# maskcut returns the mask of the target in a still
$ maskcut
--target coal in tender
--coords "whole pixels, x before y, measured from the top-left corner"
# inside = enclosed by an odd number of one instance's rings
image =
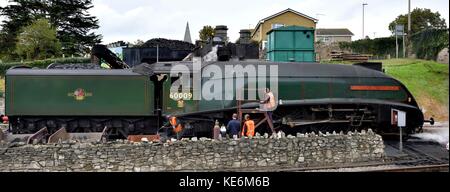
[[[158,45],[160,49],[161,48],[168,48],[172,50],[193,50],[195,47],[195,45],[191,43],[186,42],[177,40],[172,40],[161,38],[154,38],[156,39],[151,39],[138,47],[141,48],[156,48]]]
[[[100,65],[90,63],[86,63],[64,64],[59,64],[55,63],[48,66],[48,69],[102,69]]]

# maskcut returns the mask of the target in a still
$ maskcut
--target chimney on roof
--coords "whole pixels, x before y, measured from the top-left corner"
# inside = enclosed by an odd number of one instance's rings
[[[214,32],[214,37],[213,41],[219,42],[218,41],[225,43],[228,41],[227,32],[228,29],[227,26],[223,25],[219,25],[215,27]]]
[[[192,43],[190,32],[189,25],[189,23],[187,23],[185,31],[184,40],[185,42]]]
[[[240,34],[239,43],[242,44],[250,44],[251,35],[251,31],[247,29],[242,29],[241,31],[240,29]]]

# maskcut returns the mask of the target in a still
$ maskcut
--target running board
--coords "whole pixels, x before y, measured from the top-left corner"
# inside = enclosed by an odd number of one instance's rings
[[[324,120],[320,121],[293,121],[284,123],[285,125],[296,126],[300,126],[309,125],[325,123],[352,123],[348,120]],[[362,120],[362,122],[373,122],[373,120]],[[358,122],[360,122],[359,120]]]

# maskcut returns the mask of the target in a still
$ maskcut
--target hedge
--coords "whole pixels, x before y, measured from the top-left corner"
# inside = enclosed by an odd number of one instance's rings
[[[351,42],[340,42],[339,45],[341,49],[346,50],[350,49],[351,51],[355,53],[366,54],[371,54],[375,56],[384,56],[389,54],[395,56],[396,50],[396,41],[395,37],[384,37],[382,38],[368,39],[364,39],[358,40]],[[404,56],[402,55],[403,49],[402,43],[402,38],[398,38],[399,50],[399,56]]]
[[[413,51],[414,51],[419,59],[436,60],[439,52],[443,49],[449,46],[449,29],[427,29],[413,35],[412,38]]]
[[[0,76],[4,76],[7,70],[13,66],[24,65],[31,66],[29,67],[45,68],[49,65],[53,63],[65,64],[66,63],[90,63],[90,58],[78,57],[74,57],[76,58],[63,58],[53,59],[39,60],[22,62],[2,63],[0,63]]]

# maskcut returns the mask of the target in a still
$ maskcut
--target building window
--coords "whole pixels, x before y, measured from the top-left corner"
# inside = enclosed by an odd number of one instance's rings
[[[325,42],[329,42],[331,38],[327,36],[323,38],[324,43]]]
[[[268,42],[266,41],[262,41],[261,46],[262,51],[263,50],[267,48]]]
[[[281,28],[279,27],[284,27],[284,24],[280,24],[277,23],[273,24],[272,25],[272,29]]]

